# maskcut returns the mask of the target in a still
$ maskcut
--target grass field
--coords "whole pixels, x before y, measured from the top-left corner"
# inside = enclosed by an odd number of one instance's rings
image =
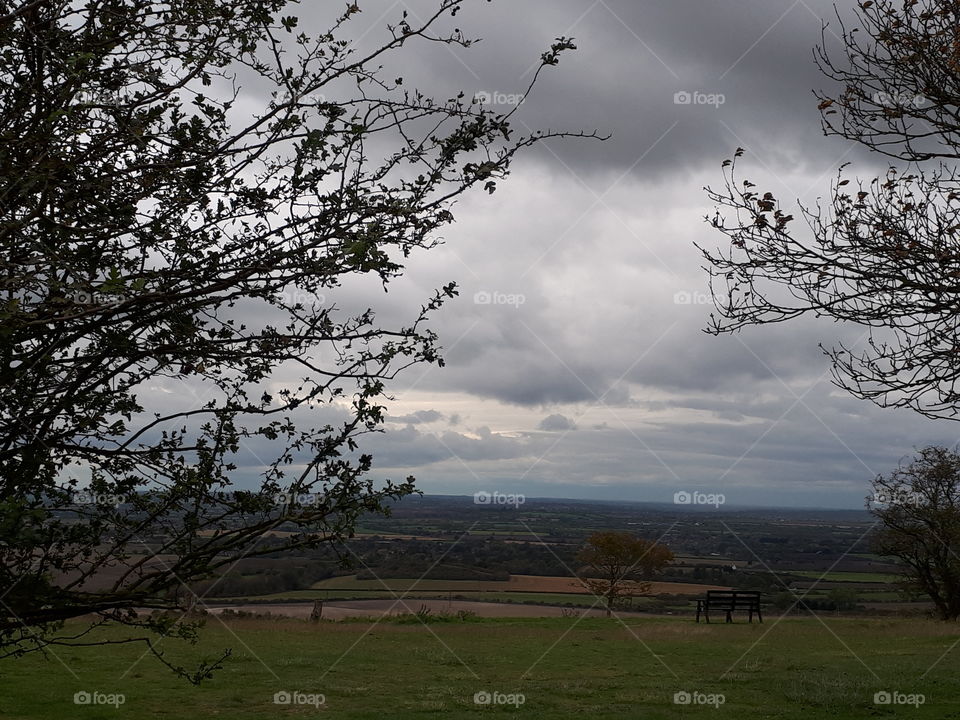
[[[816,571],[793,571],[788,574],[832,582],[862,582],[885,583],[893,583],[901,579],[896,575],[880,573],[858,572],[836,572],[838,571],[824,573]]]
[[[221,717],[233,720],[318,717],[390,719],[507,717],[542,718],[772,718],[960,718],[960,682],[955,671],[960,628],[931,621],[815,618],[770,619],[765,624],[697,625],[687,619],[553,619],[434,621],[427,627],[411,617],[407,621],[310,623],[287,620],[211,620],[204,632],[204,650],[232,647],[235,653],[212,679],[198,689],[176,678],[136,646],[116,645],[105,648],[57,649],[47,660],[36,654],[0,662],[0,717],[28,720],[194,718]],[[170,640],[163,644],[171,660],[192,664],[201,651]],[[99,693],[100,700],[123,694],[123,705],[75,705],[72,699],[77,692]],[[273,704],[275,692],[299,692],[300,704]],[[475,694],[488,693],[514,704],[476,705]],[[878,691],[915,704],[874,704]],[[676,704],[676,693],[689,693],[692,704]]]

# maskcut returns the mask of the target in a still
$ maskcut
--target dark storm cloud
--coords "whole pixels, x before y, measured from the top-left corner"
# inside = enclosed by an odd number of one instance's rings
[[[827,20],[826,48],[840,50],[834,4],[826,0],[739,0],[719,3],[700,0],[602,0],[527,0],[523,2],[473,3],[459,14],[454,25],[483,40],[467,50],[437,47],[420,50],[415,58],[398,58],[395,64],[420,85],[502,98],[505,111],[512,97],[524,93],[540,53],[561,35],[574,37],[579,49],[563,55],[559,67],[547,69],[516,117],[518,131],[537,128],[598,130],[613,137],[607,142],[554,142],[535,152],[541,162],[558,162],[575,175],[633,172],[643,176],[682,173],[727,158],[739,144],[758,152],[770,163],[787,162],[820,166],[847,149],[847,143],[822,138],[813,90],[832,87],[814,64],[813,47],[821,42],[822,23]],[[378,25],[406,8],[414,19],[426,17],[436,4],[429,0],[414,0],[394,6],[385,1],[362,3],[363,17],[354,21],[369,42],[383,34]],[[839,3],[840,13],[848,16],[850,3]]]

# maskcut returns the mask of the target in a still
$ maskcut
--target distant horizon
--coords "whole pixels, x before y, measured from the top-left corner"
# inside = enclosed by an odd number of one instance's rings
[[[649,506],[699,514],[723,512],[724,509],[771,510],[790,512],[816,511],[821,512],[860,512],[869,516],[869,511],[864,507],[800,506],[736,503],[724,503],[718,508],[711,506],[680,504],[665,501],[585,498],[523,495],[525,502],[563,502],[590,503],[608,505],[638,505]],[[461,499],[465,501],[473,501],[473,495],[456,494],[436,492],[424,492],[422,497],[417,495],[403,497],[400,502],[413,498]],[[523,510],[521,505],[517,510]]]
[[[345,272],[335,285],[299,298],[328,309],[336,322],[370,312],[376,328],[407,328],[437,290],[455,282],[458,289],[425,319],[443,363],[417,362],[386,382],[382,431],[356,436],[361,452],[373,457],[376,478],[416,476],[423,491],[468,495],[483,489],[539,497],[669,503],[675,491],[722,493],[730,506],[862,509],[872,481],[924,446],[957,444],[958,427],[900,408],[880,408],[833,385],[827,348],[868,342],[862,326],[809,316],[717,336],[704,332],[716,311],[702,253],[729,247],[729,238],[705,222],[718,204],[703,188],[722,188],[726,162],[744,147],[736,171],[758,188],[774,190],[785,211],[801,217],[797,204],[813,207],[841,166],[864,183],[887,172],[886,161],[840,138],[823,136],[815,90],[831,86],[810,55],[817,43],[839,41],[821,26],[838,14],[832,0],[812,0],[787,8],[755,1],[748,12],[732,13],[726,3],[699,3],[695,24],[681,3],[532,1],[508,5],[468,4],[443,30],[461,29],[484,42],[457,49],[434,44],[391,58],[391,74],[437,98],[481,98],[488,109],[509,114],[518,134],[548,128],[610,135],[606,142],[568,138],[520,152],[496,191],[467,193],[451,209],[456,221],[431,235],[442,243],[395,256],[405,269],[386,286],[375,272]],[[198,372],[156,376],[141,393],[144,418],[194,412],[213,385]],[[281,450],[265,433],[241,436],[235,457],[237,487],[253,488]],[[342,427],[354,418],[346,395],[284,411],[297,428]],[[390,36],[383,23],[404,9],[382,1],[349,20],[360,53]],[[532,63],[569,28],[577,43],[526,98]],[[282,391],[300,386],[302,367],[284,361],[263,385],[277,413]],[[298,32],[326,32],[342,10],[315,2],[301,7]],[[277,307],[247,297],[230,313],[251,327],[274,325]],[[247,86],[243,107],[269,106],[269,87]],[[294,449],[290,465],[304,469],[311,460],[304,449]],[[619,80],[625,66],[631,73],[629,87]]]

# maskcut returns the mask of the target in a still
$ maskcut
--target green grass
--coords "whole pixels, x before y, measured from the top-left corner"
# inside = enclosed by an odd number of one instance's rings
[[[626,719],[705,718],[761,718],[779,720],[821,718],[960,718],[960,682],[955,671],[957,650],[942,657],[960,637],[959,626],[919,620],[834,619],[768,617],[766,624],[696,625],[690,619],[644,618],[620,622],[615,619],[498,619],[430,623],[386,621],[376,624],[366,621],[312,624],[293,620],[210,620],[203,634],[203,650],[170,640],[162,644],[171,660],[188,664],[223,647],[233,647],[233,654],[214,678],[198,688],[177,679],[135,645],[60,649],[46,659],[37,654],[0,662],[0,717],[22,720],[216,718],[235,720],[322,717],[357,719],[485,718],[489,717]],[[119,708],[73,705],[74,692],[123,693],[126,702]],[[325,695],[326,707],[274,705],[273,694],[283,690]],[[886,690],[927,696],[922,706],[874,706],[874,693]],[[477,706],[472,699],[478,691],[525,694],[524,706]],[[720,708],[673,704],[674,693],[682,691],[724,695]],[[122,634],[112,629],[107,636],[117,640]]]
[[[859,572],[839,572],[839,571],[823,573],[816,571],[792,571],[788,574],[809,578],[820,579],[831,582],[856,582],[893,583],[898,581],[900,577],[892,574]]]

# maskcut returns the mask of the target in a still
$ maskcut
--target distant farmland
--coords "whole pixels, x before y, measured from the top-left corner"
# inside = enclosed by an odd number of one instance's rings
[[[576,578],[556,576],[513,575],[508,581],[498,581],[410,579],[406,578],[368,579],[359,580],[354,576],[340,576],[315,583],[312,588],[316,590],[379,591],[407,592],[412,590],[426,592],[431,591],[461,593],[492,592],[591,594]],[[673,582],[652,582],[650,594],[701,595],[709,589],[727,589],[723,586]]]

